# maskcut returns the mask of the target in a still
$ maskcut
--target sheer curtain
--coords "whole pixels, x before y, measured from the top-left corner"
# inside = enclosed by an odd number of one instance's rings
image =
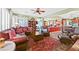
[[[1,16],[2,18],[1,11],[1,7],[0,10],[0,32],[2,28],[2,23]]]
[[[5,8],[1,8],[0,11],[0,17],[1,15],[0,20],[0,31],[5,30],[10,28],[10,23],[11,19],[10,21],[10,15],[7,9]]]
[[[17,22],[20,26],[24,27],[27,26],[28,26],[28,17],[19,16],[17,15],[13,15],[12,18],[12,25],[14,28]]]
[[[18,23],[23,26],[26,26],[24,25],[28,26],[28,17],[24,17],[16,15],[12,15],[14,14],[6,8],[0,8],[0,31],[2,31],[10,28],[15,26],[16,24],[17,23]]]
[[[18,23],[18,17],[14,15],[12,15],[12,27],[15,27],[16,23]]]
[[[24,25],[28,26],[28,17],[23,17],[25,16],[22,17],[21,15],[21,17],[17,15],[13,15],[13,13],[9,10],[6,8],[0,8],[0,31],[2,31],[10,28],[16,25],[16,23],[18,23],[23,26],[26,26]]]

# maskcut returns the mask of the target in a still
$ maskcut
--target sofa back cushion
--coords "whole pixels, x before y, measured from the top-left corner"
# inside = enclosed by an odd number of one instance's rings
[[[32,32],[32,30],[33,32],[32,27],[28,27],[27,30],[27,32]]]
[[[22,31],[23,29],[23,32],[27,32],[28,30],[28,28],[27,27],[23,27]]]

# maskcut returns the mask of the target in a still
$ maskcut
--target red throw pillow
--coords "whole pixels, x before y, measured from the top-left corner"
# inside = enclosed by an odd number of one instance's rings
[[[21,27],[20,28],[16,28],[16,33],[18,34],[23,33],[23,31]]]
[[[10,39],[13,39],[13,37],[16,37],[16,34],[14,29],[11,29],[9,32]]]

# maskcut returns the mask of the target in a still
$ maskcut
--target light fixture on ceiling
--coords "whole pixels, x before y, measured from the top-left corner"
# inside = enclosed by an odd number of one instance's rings
[[[35,9],[31,10],[35,12],[33,13],[36,13],[41,14],[45,12],[45,10],[41,8],[37,8],[34,10]]]

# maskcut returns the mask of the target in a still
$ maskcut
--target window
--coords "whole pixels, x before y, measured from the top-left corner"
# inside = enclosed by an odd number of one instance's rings
[[[24,27],[28,26],[28,20],[26,19],[19,19],[19,22],[20,26]]]

